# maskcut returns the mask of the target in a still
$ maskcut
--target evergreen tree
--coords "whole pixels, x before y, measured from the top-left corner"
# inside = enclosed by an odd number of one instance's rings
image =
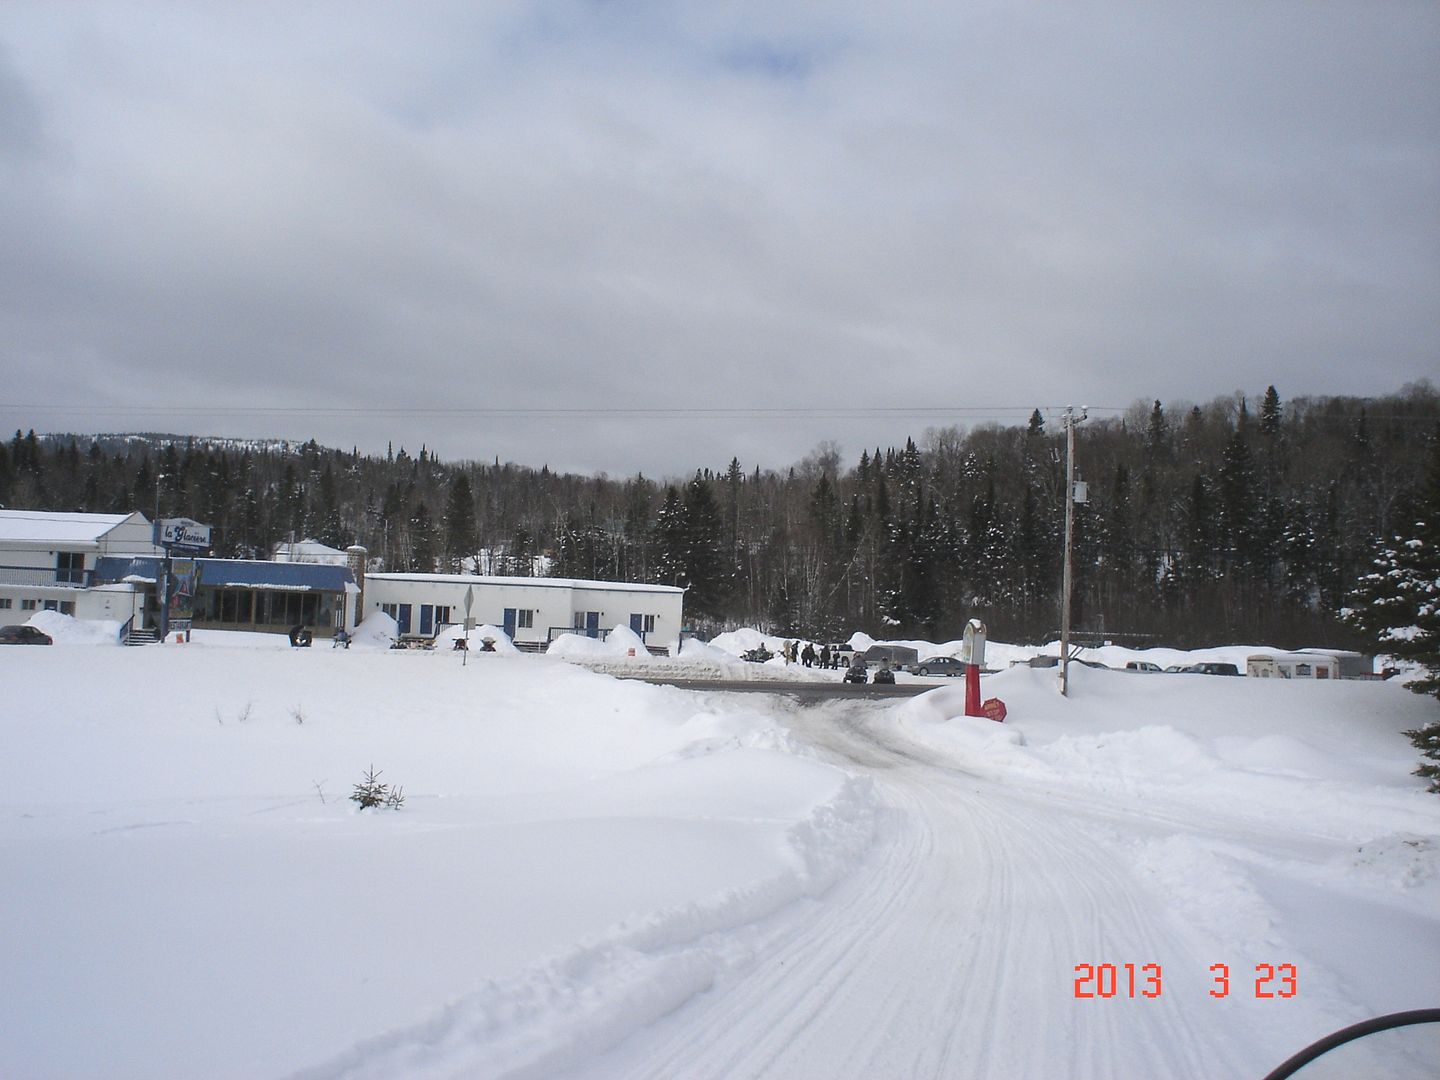
[[[1218,477],[1220,524],[1221,536],[1233,565],[1246,568],[1253,567],[1258,560],[1256,486],[1254,465],[1244,427],[1239,426],[1225,445]]]
[[[342,549],[349,545],[342,522],[335,476],[331,465],[327,462],[320,475],[317,487],[317,504],[314,514],[314,538],[330,547]]]
[[[714,498],[710,482],[698,472],[686,487],[682,502],[684,575],[690,591],[687,598],[696,613],[715,617],[720,616],[732,582],[722,548],[722,529],[719,509]]]
[[[478,569],[478,561],[480,544],[476,520],[474,496],[469,478],[464,471],[459,471],[452,482],[447,501],[444,520],[445,558],[452,573],[462,572],[465,559],[475,559]]]
[[[410,553],[408,569],[414,572],[425,573],[434,573],[440,547],[433,522],[426,504],[423,499],[416,503],[414,511],[409,523]]]
[[[1429,450],[1427,471],[1412,523],[1404,531],[1377,547],[1371,571],[1363,576],[1342,617],[1393,656],[1419,665],[1424,674],[1406,684],[1416,692],[1440,697],[1440,427],[1436,427]]]
[[[653,536],[657,561],[656,567],[659,583],[682,587],[687,584],[685,555],[686,539],[685,515],[683,510],[679,491],[672,485],[667,487],[653,527]]]
[[[1397,658],[1418,664],[1423,673],[1406,684],[1414,692],[1440,697],[1440,426],[1432,437],[1425,485],[1414,524],[1390,543],[1379,546],[1372,571],[1363,577],[1351,599],[1355,605],[1344,613],[1347,620],[1367,634],[1378,646]],[[1415,774],[1429,781],[1429,790],[1440,794],[1440,720],[1404,732],[1426,760],[1415,769]]]
[[[1152,460],[1165,460],[1169,455],[1169,443],[1170,437],[1168,421],[1161,403],[1157,398],[1153,403],[1148,420],[1146,439],[1146,450]]]
[[[1262,400],[1259,426],[1261,434],[1268,439],[1274,439],[1280,432],[1282,413],[1280,398],[1274,385],[1269,385]]]

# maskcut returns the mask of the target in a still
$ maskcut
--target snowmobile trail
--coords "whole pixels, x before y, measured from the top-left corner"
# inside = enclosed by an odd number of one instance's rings
[[[829,760],[872,777],[887,808],[874,851],[862,868],[821,897],[770,919],[753,961],[721,976],[714,987],[568,1076],[588,1080],[802,1080],[962,1078],[1052,1075],[1107,1080],[1122,1073],[1179,1079],[1253,1075],[1257,1067],[1243,1040],[1230,1036],[1201,986],[1163,988],[1157,997],[1075,998],[1075,964],[1163,964],[1166,970],[1205,970],[1208,960],[1194,953],[1194,939],[1145,897],[1123,857],[1104,843],[1104,832],[1034,799],[1008,794],[1002,785],[956,771],[881,723],[875,706],[847,702],[792,710],[792,733]]]

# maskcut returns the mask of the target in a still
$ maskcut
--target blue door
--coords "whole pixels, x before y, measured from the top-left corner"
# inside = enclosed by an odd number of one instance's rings
[[[599,637],[599,612],[592,611],[586,613],[586,636],[593,638]]]
[[[635,633],[643,638],[644,634],[643,626],[644,618],[642,614],[632,614],[630,616],[630,629]]]
[[[434,631],[433,619],[434,615],[434,606],[429,604],[420,606],[420,624],[419,633],[423,636],[430,636]]]
[[[412,605],[408,604],[400,604],[398,608],[397,627],[400,634],[406,634],[410,633],[411,623]]]
[[[506,635],[513,640],[515,636],[517,625],[517,609],[513,608],[505,608],[503,612],[503,629]]]

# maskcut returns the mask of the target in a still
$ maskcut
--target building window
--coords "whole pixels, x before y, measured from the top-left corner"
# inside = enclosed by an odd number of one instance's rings
[[[656,616],[652,614],[643,615],[643,632],[647,634],[651,634],[655,632],[656,624]]]
[[[37,610],[37,601],[34,599],[21,599],[21,609],[25,611],[33,611]]]
[[[437,629],[443,626],[451,624],[451,606],[437,605],[435,609],[435,620]]]
[[[0,610],[11,609],[13,605],[13,601],[12,598],[4,597],[0,597]]]
[[[83,553],[61,552],[57,555],[56,582],[62,584],[82,585],[84,581],[84,557]]]
[[[75,603],[72,601],[61,601],[59,607],[60,612],[65,615],[74,616],[75,612]]]
[[[534,609],[518,609],[516,613],[516,627],[522,629],[531,629],[534,625]]]

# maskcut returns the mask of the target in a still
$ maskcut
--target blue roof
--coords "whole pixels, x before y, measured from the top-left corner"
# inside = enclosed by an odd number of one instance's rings
[[[198,559],[201,564],[200,582],[201,586],[286,589],[340,592],[354,582],[349,568],[344,566],[308,563],[279,563],[270,561],[213,559]],[[96,575],[101,582],[116,582],[137,578],[152,582],[158,577],[160,559],[151,557],[103,557],[97,560]]]

